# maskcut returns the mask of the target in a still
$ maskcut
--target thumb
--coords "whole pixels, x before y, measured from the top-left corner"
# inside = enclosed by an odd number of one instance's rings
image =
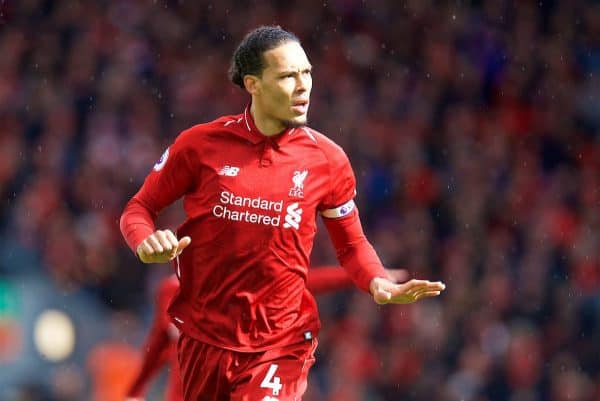
[[[388,291],[380,287],[374,291],[373,296],[374,299],[376,303],[381,304],[385,304],[389,302],[392,296],[392,294]]]
[[[182,237],[179,241],[176,254],[179,255],[191,242],[191,238],[188,236]]]

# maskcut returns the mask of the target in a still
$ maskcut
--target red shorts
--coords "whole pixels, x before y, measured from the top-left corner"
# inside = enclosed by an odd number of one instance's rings
[[[184,397],[185,401],[300,401],[307,386],[308,371],[314,362],[314,354],[317,344],[316,338],[281,348],[255,353],[238,352],[224,349],[200,342],[182,333],[178,343],[178,353],[183,381]]]

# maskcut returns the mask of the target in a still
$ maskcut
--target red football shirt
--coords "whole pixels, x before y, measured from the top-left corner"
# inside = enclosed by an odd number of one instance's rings
[[[320,325],[314,299],[305,287],[310,254],[316,229],[317,213],[342,219],[352,211],[355,192],[355,178],[347,158],[342,149],[320,133],[306,127],[289,129],[274,137],[266,137],[258,131],[247,108],[243,114],[223,117],[209,123],[195,126],[181,133],[156,164],[140,190],[126,207],[121,223],[124,236],[134,252],[141,241],[154,231],[153,219],[160,210],[183,196],[186,219],[176,232],[179,238],[189,235],[193,241],[176,260],[175,266],[181,282],[181,288],[169,311],[180,330],[198,340],[220,347],[238,351],[255,352],[298,342],[316,335]],[[349,271],[357,285],[367,291],[370,279],[377,275],[386,276],[379,263],[360,272]]]

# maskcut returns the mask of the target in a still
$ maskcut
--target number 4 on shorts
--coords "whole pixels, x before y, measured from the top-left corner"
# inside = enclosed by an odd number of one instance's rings
[[[280,378],[275,376],[274,376],[278,366],[277,364],[271,364],[267,373],[262,382],[260,386],[262,388],[268,388],[272,389],[273,395],[278,395],[280,390],[283,386],[280,382]]]

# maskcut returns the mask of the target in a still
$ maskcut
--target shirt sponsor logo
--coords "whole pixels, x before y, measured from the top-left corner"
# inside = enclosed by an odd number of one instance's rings
[[[213,206],[212,213],[215,217],[227,220],[236,221],[241,221],[256,224],[260,224],[275,227],[279,227],[281,224],[284,200],[274,201],[257,197],[247,197],[239,196],[228,191],[222,191],[219,198],[219,203]],[[283,227],[299,229],[299,225],[301,221],[302,210],[299,206],[299,202],[294,202],[285,208],[285,213]]]
[[[289,194],[290,197],[299,198],[304,198],[303,190],[304,188],[304,182],[308,174],[308,170],[296,170],[293,174],[292,179],[293,183],[293,187],[290,189]]]
[[[251,223],[268,225],[276,227],[280,225],[281,215],[279,214],[283,209],[283,200],[279,201],[272,201],[258,197],[252,198],[239,196],[227,191],[222,191],[220,195],[220,202],[213,207],[212,211],[214,216],[227,220],[238,221],[243,221]],[[243,207],[247,210],[236,210],[231,208],[231,206]]]
[[[234,177],[232,176],[237,176],[240,170],[240,168],[238,167],[226,165],[218,171],[218,175],[225,176],[229,176]]]
[[[153,167],[153,170],[157,172],[161,170],[164,166],[166,163],[169,156],[169,148],[167,148],[160,158]]]
[[[285,219],[284,228],[289,228],[294,227],[297,231],[299,228],[299,223],[301,222],[301,218],[302,210],[297,202],[290,204],[286,209],[286,214]]]

